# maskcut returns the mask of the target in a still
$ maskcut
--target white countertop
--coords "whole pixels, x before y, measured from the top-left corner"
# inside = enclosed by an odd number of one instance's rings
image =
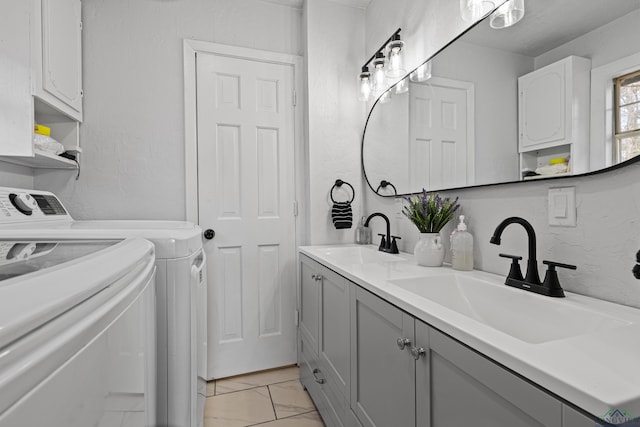
[[[410,254],[402,253],[397,256],[383,254],[384,261],[345,256],[332,256],[328,248],[364,247],[356,245],[300,246],[299,251],[419,319],[456,339],[596,417],[602,418],[612,409],[626,410],[632,417],[640,416],[640,310],[567,292],[565,298],[553,298],[526,292],[534,298],[541,298],[543,303],[554,309],[585,309],[625,321],[625,325],[610,329],[589,331],[574,336],[537,343],[525,342],[479,321],[395,285],[391,281],[405,278],[433,276],[455,275],[467,275],[500,285],[504,283],[504,277],[479,271],[459,272],[447,267],[432,268],[418,266]],[[512,293],[525,291],[503,285],[505,301],[495,300],[495,309],[500,310],[501,304],[507,304]],[[378,251],[375,246],[369,245],[370,251]],[[533,316],[530,320],[534,326],[537,320]],[[543,311],[538,316],[546,316]]]

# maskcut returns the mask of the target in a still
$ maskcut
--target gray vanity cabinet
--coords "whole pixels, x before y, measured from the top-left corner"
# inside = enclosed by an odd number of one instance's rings
[[[572,408],[537,386],[479,353],[307,257],[300,254],[300,288],[299,359],[302,384],[307,388],[326,425],[330,427],[494,427],[498,426],[521,427],[593,427],[601,424]]]
[[[404,312],[358,286],[353,286],[351,298],[352,315],[351,324],[352,345],[351,366],[351,408],[364,427],[415,427],[415,362],[409,352],[414,340],[414,319]]]
[[[301,381],[311,395],[326,425],[330,427],[360,427],[349,407],[351,342],[350,333],[350,287],[354,286],[345,278],[305,256],[301,254],[300,283],[300,353]]]
[[[422,427],[457,427],[467,425],[479,427],[507,426],[514,427],[561,427],[562,405],[559,401],[535,386],[453,339],[417,320],[416,331],[420,344],[426,349],[425,354],[417,364],[418,386],[417,405],[419,409],[418,425]]]

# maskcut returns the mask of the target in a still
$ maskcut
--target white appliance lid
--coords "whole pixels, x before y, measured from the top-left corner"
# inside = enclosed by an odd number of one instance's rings
[[[94,221],[60,220],[13,224],[5,228],[0,227],[0,238],[33,239],[120,239],[128,237],[140,237],[151,241],[156,249],[156,258],[161,259],[170,259],[188,257],[202,248],[202,231],[200,227],[190,222],[176,221],[144,221],[140,220],[124,221],[120,220]]]
[[[154,258],[153,246],[148,241],[140,239],[127,239],[119,242],[39,242],[47,244],[58,243],[54,245],[44,245],[34,250],[31,256],[24,255],[33,249],[22,247],[19,251],[26,259],[12,261],[4,258],[7,264],[0,266],[0,274],[7,276],[0,283],[0,348],[40,326],[94,295],[131,272],[140,270]],[[17,244],[32,244],[24,241]],[[13,275],[17,271],[22,274]]]

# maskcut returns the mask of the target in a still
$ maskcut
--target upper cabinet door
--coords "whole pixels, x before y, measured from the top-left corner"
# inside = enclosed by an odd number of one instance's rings
[[[566,101],[566,71],[564,62],[559,62],[520,77],[519,81],[520,91],[520,151],[524,151],[529,147],[556,141],[563,141],[571,135],[566,135],[567,130],[566,123],[566,110],[568,105]]]
[[[36,91],[36,95],[68,115],[80,121],[82,117],[82,71],[81,48],[81,0],[41,0],[42,79],[41,83],[42,93]]]
[[[32,140],[33,130],[33,100],[30,94],[31,90],[30,69],[30,25],[31,3],[24,1],[2,2],[2,12],[0,16],[0,155],[11,156],[33,156]]]

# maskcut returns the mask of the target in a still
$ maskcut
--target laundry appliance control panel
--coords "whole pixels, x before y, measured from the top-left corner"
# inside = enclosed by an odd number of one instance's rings
[[[70,218],[65,208],[56,196],[51,193],[43,191],[0,187],[0,223],[25,222],[29,222],[47,219],[59,219]]]

